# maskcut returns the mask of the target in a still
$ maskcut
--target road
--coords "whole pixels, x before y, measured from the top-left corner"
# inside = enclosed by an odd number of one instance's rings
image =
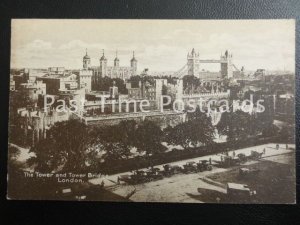
[[[199,192],[196,187],[200,187],[204,190],[209,190],[216,193],[226,193],[225,185],[209,178],[208,176],[228,171],[231,168],[227,169],[214,167],[212,171],[190,174],[180,174],[160,180],[137,185],[129,185],[123,184],[119,185],[116,183],[117,177],[121,175],[130,174],[130,172],[117,174],[112,175],[100,178],[92,179],[89,182],[93,184],[100,184],[103,180],[106,188],[114,193],[125,197],[134,190],[136,191],[129,199],[133,201],[144,201],[167,202],[203,202],[194,196],[199,196]],[[249,156],[252,150],[262,152],[265,147],[266,153],[262,156],[266,159],[277,155],[283,155],[289,153],[294,152],[295,145],[288,145],[289,149],[286,149],[286,145],[282,144],[280,145],[277,151],[275,143],[265,144],[266,145],[255,146],[234,151],[236,154],[243,153]],[[209,160],[210,157],[213,160],[220,160],[221,154],[211,155],[169,163],[172,165],[179,165],[181,166],[190,161]],[[257,163],[257,161],[250,161],[245,164],[245,166]],[[229,155],[233,155],[233,151],[229,151]],[[163,169],[163,165],[159,165],[158,168]]]

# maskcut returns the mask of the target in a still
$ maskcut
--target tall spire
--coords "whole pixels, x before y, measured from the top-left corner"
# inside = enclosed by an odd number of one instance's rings
[[[86,53],[84,57],[83,57],[86,61],[86,59],[90,59],[90,58],[87,53],[87,47],[86,49]]]
[[[88,57],[87,50],[86,48],[86,53],[83,57],[83,67],[84,69],[88,69],[90,65],[90,61],[91,59],[89,55]]]
[[[133,56],[131,60],[132,61],[136,61],[135,56],[135,51],[133,51]]]
[[[118,51],[116,49],[116,56],[114,61],[119,61],[118,56]]]
[[[102,58],[101,56],[100,60],[106,60],[105,56],[104,55],[104,49],[102,49]]]

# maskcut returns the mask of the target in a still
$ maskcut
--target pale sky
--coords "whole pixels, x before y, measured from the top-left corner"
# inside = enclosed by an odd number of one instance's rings
[[[121,66],[129,66],[129,62],[132,57],[132,51],[135,51],[139,72],[147,67],[151,71],[178,71],[186,62],[187,53],[193,48],[200,53],[200,59],[219,59],[221,53],[227,50],[233,54],[233,62],[239,69],[244,65],[246,70],[255,70],[259,68],[264,68],[268,70],[285,70],[295,71],[295,20],[289,20],[118,20],[86,19],[69,20],[59,19],[12,19],[11,67],[46,68],[52,66],[62,66],[73,69],[82,68],[82,58],[85,54],[86,47],[93,66],[98,66],[103,48],[109,65],[112,65],[115,57],[115,51],[118,50],[118,56]],[[219,65],[201,65],[201,68],[215,71],[219,71]]]

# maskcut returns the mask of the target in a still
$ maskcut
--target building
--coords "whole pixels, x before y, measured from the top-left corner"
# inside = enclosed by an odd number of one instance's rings
[[[65,105],[67,109],[65,110],[69,110],[71,107],[71,110],[74,110],[73,106],[70,105],[70,101],[74,99],[74,103],[72,104],[76,104],[77,108],[76,112],[75,113],[81,114],[83,109],[83,105],[85,100],[85,93],[86,93],[84,89],[78,89],[68,90],[64,89],[66,90],[60,90],[58,94],[58,99],[61,100],[62,100],[67,104]],[[58,104],[53,104],[54,106]]]
[[[78,81],[79,83],[78,85],[80,89],[84,88],[87,93],[91,91],[92,89],[92,70],[84,69],[83,69],[79,71],[79,77]]]
[[[288,93],[288,92],[286,93],[278,93],[277,96],[273,96],[275,97],[275,111],[277,118],[278,119],[283,120],[287,120],[293,121],[295,116],[295,97],[293,93]]]
[[[77,75],[70,71],[65,70],[63,67],[51,67],[48,69],[48,73],[41,77],[39,77],[35,78],[39,81],[41,81],[46,84],[46,88],[47,94],[49,94],[56,95],[59,91],[60,90],[68,90],[77,89],[78,87],[78,82]]]
[[[22,102],[28,105],[37,105],[38,101],[40,97],[46,95],[46,84],[41,81],[37,81],[35,82],[29,82],[20,84],[19,91],[19,97],[24,101]],[[24,106],[26,106],[25,104]]]
[[[113,63],[113,66],[108,66],[108,61],[106,57],[105,56],[104,51],[103,49],[103,53],[99,61],[101,65],[97,66],[91,67],[93,74],[92,81],[93,83],[97,83],[100,79],[101,77],[105,77],[106,76],[112,78],[119,78],[124,80],[128,79],[132,76],[136,75],[137,73],[137,60],[135,56],[133,51],[133,56],[131,60],[130,61],[130,66],[120,66],[120,60],[119,60],[117,52],[116,51],[116,56]],[[89,61],[88,60],[86,65],[88,68],[88,63]]]
[[[45,69],[25,69],[23,70],[24,74],[25,82],[29,81],[30,82],[34,82],[36,81],[38,77],[42,77],[46,75],[48,72],[49,74],[49,70]],[[55,67],[56,69],[60,69],[63,67]],[[54,69],[54,67],[52,67],[53,71]]]
[[[79,72],[78,81],[78,85],[81,90],[81,88],[85,89],[86,92],[90,92],[92,88],[92,78],[93,72],[91,69],[91,59],[89,55],[88,57],[87,51],[86,49],[86,54],[83,58],[83,70],[82,68]]]
[[[109,87],[110,98],[114,99],[118,99],[119,94],[118,89],[119,88],[115,86],[115,82],[114,80],[113,85],[112,87]]]
[[[48,112],[44,112],[43,110],[22,108],[18,110],[18,125],[20,129],[19,131],[23,136],[22,140],[24,145],[34,146],[38,141],[47,137],[47,133],[51,126],[52,126],[57,122],[65,121],[69,120],[70,114],[69,112],[57,112],[56,110],[52,110]]]
[[[149,100],[150,104],[153,103],[151,104],[155,107],[153,108],[159,109],[162,94],[163,86],[167,86],[167,79],[154,79],[154,81],[153,82],[145,81],[140,81],[136,84],[130,81],[126,83],[126,87],[128,91],[128,98],[131,99],[140,100],[144,99]]]
[[[219,79],[221,75],[220,72],[216,72],[201,70],[199,73],[199,78],[205,80],[217,80]]]

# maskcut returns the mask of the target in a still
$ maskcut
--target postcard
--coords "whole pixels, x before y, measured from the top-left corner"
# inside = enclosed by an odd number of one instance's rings
[[[295,19],[271,20],[209,20],[73,19],[12,19],[11,24],[11,51],[7,198],[13,200],[51,200],[196,203],[296,204],[295,145]]]

